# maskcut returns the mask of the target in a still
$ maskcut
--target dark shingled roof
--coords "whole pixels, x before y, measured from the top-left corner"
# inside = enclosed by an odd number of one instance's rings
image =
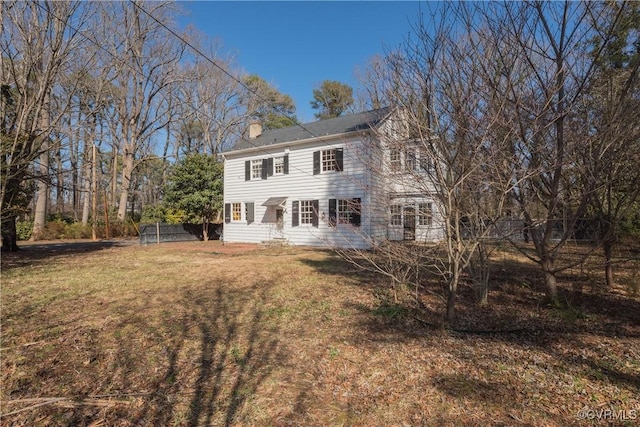
[[[317,137],[342,134],[349,132],[368,129],[376,125],[387,116],[391,109],[388,107],[378,109],[364,112],[342,116],[335,118],[306,123],[301,126],[296,125],[289,127],[264,131],[261,135],[256,138],[250,140],[244,139],[238,141],[230,151],[240,150],[282,143],[302,140]]]

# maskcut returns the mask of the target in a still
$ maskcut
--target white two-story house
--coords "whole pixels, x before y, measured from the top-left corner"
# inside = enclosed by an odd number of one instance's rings
[[[422,168],[429,168],[429,159],[405,142],[399,150],[390,141],[398,140],[391,109],[385,108],[286,128],[263,131],[258,123],[250,124],[247,137],[223,154],[224,166],[224,242],[251,242],[280,241],[288,244],[348,248],[368,248],[381,239],[398,240],[433,241],[441,238],[440,217],[424,183],[417,184],[415,178]],[[380,135],[390,134],[389,141]]]

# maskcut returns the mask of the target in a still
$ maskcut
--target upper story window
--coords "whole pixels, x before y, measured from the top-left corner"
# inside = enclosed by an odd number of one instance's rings
[[[413,148],[407,148],[405,152],[405,169],[409,171],[412,171],[417,170],[417,165],[418,167],[417,161],[416,150]]]
[[[396,149],[391,149],[389,153],[390,157],[390,169],[393,171],[399,171],[401,168],[401,154],[400,150]]]
[[[245,163],[245,181],[256,180],[265,180],[275,175],[287,175],[289,172],[289,155],[284,153],[284,156],[272,157],[262,159],[246,160]]]
[[[329,150],[322,150],[322,171],[332,171],[337,169],[335,159],[335,150],[331,149]]]
[[[277,175],[281,175],[285,173],[284,170],[284,164],[285,164],[284,160],[284,156],[274,157],[274,174]]]
[[[262,159],[258,159],[260,160],[251,160],[251,179],[261,179],[262,177],[262,167],[263,163]]]
[[[418,203],[418,225],[423,226],[430,226],[432,222],[432,203]]]
[[[403,170],[409,172],[415,171],[422,172],[429,172],[432,167],[432,163],[425,149],[414,146],[408,146],[400,148],[389,148],[389,169],[393,172],[399,172]]]
[[[313,175],[319,174],[322,172],[336,171],[338,172],[343,171],[343,148],[337,148],[333,149],[329,149],[313,152]]]
[[[429,156],[426,149],[421,149],[419,150],[420,156],[420,162],[419,160],[421,170],[425,172],[431,172],[433,168],[433,164],[432,160]]]

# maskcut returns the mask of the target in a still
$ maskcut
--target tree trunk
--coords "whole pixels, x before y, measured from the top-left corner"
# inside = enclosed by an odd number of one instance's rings
[[[62,154],[59,146],[55,151],[56,175],[56,205],[55,212],[61,215],[65,213],[64,188],[64,174],[62,162]]]
[[[557,306],[559,303],[557,289],[557,281],[556,274],[553,270],[553,261],[547,259],[542,261],[542,267],[544,274],[545,284],[547,297],[553,305]]]
[[[118,209],[117,219],[121,221],[125,219],[126,215],[129,196],[129,192],[131,184],[134,165],[134,153],[126,147],[123,156],[123,164],[120,201]]]
[[[208,230],[209,226],[209,222],[205,219],[204,221],[203,219],[203,239],[205,242],[209,240]]]
[[[43,136],[37,136],[42,139],[42,149],[40,157],[40,178],[38,182],[38,192],[34,216],[34,225],[31,240],[37,240],[41,238],[46,224],[47,207],[49,195],[49,138],[47,134]],[[50,125],[49,106],[49,95],[45,94],[43,101],[43,106],[39,120],[41,129],[48,129]]]
[[[613,242],[609,239],[605,239],[602,244],[605,261],[605,272],[606,286],[610,287],[614,286],[613,261]]]
[[[450,288],[448,292],[447,304],[446,309],[446,319],[447,323],[452,323],[455,318],[455,301],[457,289],[457,285]]]
[[[17,243],[16,219],[14,216],[8,217],[3,216],[0,221],[1,221],[1,226],[0,224],[2,239],[2,245],[1,250],[6,251],[15,252],[19,250]]]
[[[448,291],[446,309],[446,322],[449,323],[453,322],[455,319],[455,301],[457,292],[457,288],[459,280],[458,265],[454,261],[454,270],[448,287]]]
[[[49,195],[48,175],[49,169],[49,154],[46,150],[40,157],[40,173],[41,177],[38,181],[37,187],[38,186],[34,217],[34,225],[31,240],[34,241],[42,239],[46,223],[47,208]],[[46,149],[46,143],[43,143],[43,149]]]

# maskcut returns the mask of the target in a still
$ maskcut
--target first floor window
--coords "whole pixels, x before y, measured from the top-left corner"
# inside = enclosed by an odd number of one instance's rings
[[[306,201],[292,201],[292,227],[295,227],[301,224],[310,225],[317,228],[319,224],[318,216],[319,202],[318,200],[308,200]]]
[[[397,226],[401,226],[402,224],[402,206],[400,205],[391,205],[390,210],[390,225]]]
[[[232,203],[232,220],[235,221],[240,221],[241,219],[241,203]]]
[[[338,224],[348,224],[356,226],[360,226],[361,222],[361,198],[354,198],[352,199],[329,199],[329,205],[328,210],[329,214],[328,223],[329,227],[334,227]]]
[[[430,226],[432,222],[432,203],[419,203],[418,208],[418,225],[423,226]]]
[[[312,224],[313,222],[314,211],[312,201],[300,201],[300,220],[301,224]]]

